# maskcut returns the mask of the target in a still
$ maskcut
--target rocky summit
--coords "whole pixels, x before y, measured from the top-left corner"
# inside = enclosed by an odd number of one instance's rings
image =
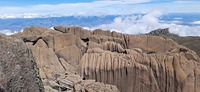
[[[192,50],[196,52],[199,57],[200,55],[200,47],[199,49],[200,43],[200,37],[196,36],[188,36],[182,37],[175,34],[169,32],[169,28],[166,28],[162,29],[157,29],[152,31],[145,35],[159,36],[163,36],[161,37],[167,38],[165,37],[172,39],[178,43],[178,44],[183,45]]]
[[[44,27],[33,26],[25,28],[23,32],[18,33],[8,36],[1,34],[0,37],[0,79],[0,91],[3,92],[200,92],[200,58],[195,52],[184,46],[178,44],[174,41],[167,37],[148,35],[133,35],[125,34],[98,29],[94,30],[87,30],[80,27],[70,26],[72,27],[57,26],[51,29]],[[160,31],[155,31],[150,34],[160,34]],[[166,34],[170,35],[167,31],[162,31],[161,34]]]

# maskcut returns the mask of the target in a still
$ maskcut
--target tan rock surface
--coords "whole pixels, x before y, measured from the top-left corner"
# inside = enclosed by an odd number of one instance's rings
[[[199,58],[196,53],[185,47],[179,45],[171,39],[157,36],[139,35],[131,35],[123,34],[115,32],[105,31],[99,29],[91,31],[78,27],[66,27],[58,26],[53,30],[39,28],[45,31],[41,31],[36,28],[31,28],[37,30],[34,32],[27,32],[27,30],[20,34],[30,34],[32,38],[26,42],[26,40],[24,40],[32,51],[34,57],[40,72],[40,76],[44,84],[46,91],[66,91],[89,92],[118,92],[118,90],[121,92],[199,92],[200,88],[200,69]],[[31,40],[38,35],[42,36],[35,40]],[[96,81],[88,81],[92,79]],[[15,35],[16,38],[19,34]],[[34,31],[33,29],[28,31]]]
[[[74,45],[72,46],[71,46],[61,49],[57,51],[56,50],[56,55],[60,58],[62,58],[70,64],[74,66],[78,65],[80,60],[82,56],[80,49],[75,45]]]
[[[106,84],[102,83],[96,82],[93,80],[86,80],[82,81],[80,82],[82,83],[75,85],[75,92],[119,92],[119,91],[116,87],[116,86]]]

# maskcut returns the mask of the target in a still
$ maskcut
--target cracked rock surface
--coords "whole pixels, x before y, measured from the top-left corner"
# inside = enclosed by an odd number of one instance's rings
[[[38,71],[30,50],[27,47],[25,43],[21,40],[12,38],[2,34],[0,34],[0,92],[39,92],[43,91],[43,87],[37,71]]]

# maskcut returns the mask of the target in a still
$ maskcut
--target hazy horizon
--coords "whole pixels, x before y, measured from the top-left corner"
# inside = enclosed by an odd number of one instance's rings
[[[0,2],[0,23],[2,23],[0,30],[1,33],[10,34],[14,32],[20,32],[24,27],[37,25],[38,26],[45,26],[50,27],[58,25],[65,26],[70,26],[72,25],[84,27],[90,29],[94,29],[99,28],[107,30],[112,30],[124,33],[133,34],[139,34],[146,33],[152,30],[160,28],[170,28],[170,32],[177,34],[181,36],[200,36],[200,17],[197,16],[200,15],[200,11],[199,4],[200,6],[200,1],[196,0],[81,0],[71,1],[61,0],[57,1],[53,0],[49,1],[50,0],[31,1],[19,0],[10,0],[8,1],[4,0]],[[75,18],[71,18],[71,16]]]

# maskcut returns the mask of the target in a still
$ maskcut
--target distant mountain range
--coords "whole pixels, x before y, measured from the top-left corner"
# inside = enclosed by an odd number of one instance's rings
[[[101,17],[95,16],[84,17],[80,16],[68,16],[56,17],[40,18],[14,18],[0,19],[0,30],[6,30],[4,29],[15,31],[19,31],[28,26],[43,26],[50,27],[58,25],[66,26],[70,26],[72,25],[76,26],[91,27],[97,25],[109,23],[111,23],[115,17],[118,17],[114,15],[112,16],[105,16]]]

